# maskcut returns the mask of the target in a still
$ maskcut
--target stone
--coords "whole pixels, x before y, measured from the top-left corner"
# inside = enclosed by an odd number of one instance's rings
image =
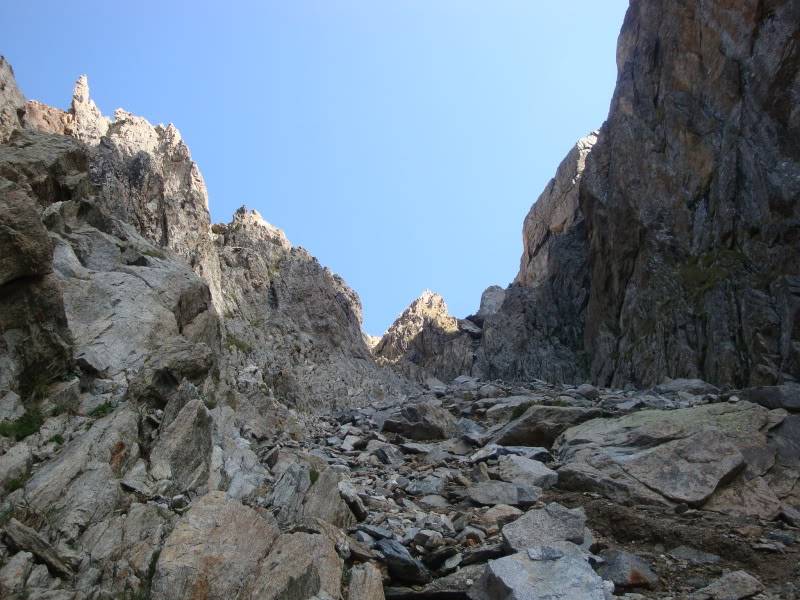
[[[766,490],[758,496],[752,486],[741,493],[725,493],[723,487],[745,469],[761,473],[768,468],[776,452],[768,447],[766,432],[773,417],[784,418],[762,407],[746,402],[732,403],[719,403],[669,411],[641,410],[619,418],[589,421],[567,430],[556,444],[555,453],[563,464],[558,470],[560,487],[595,491],[615,500],[654,504],[686,503],[692,506],[699,506],[711,500],[715,494],[727,494],[711,505],[727,512],[747,513],[755,510],[756,497],[768,497]],[[767,460],[766,469],[761,463]]]
[[[533,546],[550,544],[554,542],[567,541],[577,544],[582,544],[584,540],[586,516],[582,508],[574,509],[568,509],[556,503],[551,503],[540,509],[532,509],[511,523],[506,525],[502,529],[502,534],[505,542],[513,551],[521,551]]]
[[[549,447],[562,432],[570,427],[599,416],[601,412],[596,409],[569,407],[534,405],[527,409],[523,415],[509,423],[493,437],[492,442],[501,445],[520,445]]]
[[[276,522],[218,491],[210,493],[195,501],[165,541],[155,567],[152,586],[152,597],[156,600],[167,600],[197,597],[222,600],[244,594],[279,534]]]
[[[346,480],[345,476],[331,468],[327,468],[319,474],[316,480],[312,482],[304,497],[302,513],[304,517],[315,517],[344,529],[356,523],[356,518],[340,493],[340,484]]]
[[[558,474],[540,462],[512,454],[499,457],[497,470],[498,474],[502,480],[515,483],[522,483],[544,489],[548,489],[557,483],[558,479]]]
[[[377,541],[374,548],[382,554],[392,580],[402,583],[419,584],[424,584],[430,581],[431,575],[422,563],[418,560],[413,558],[405,547],[400,543],[394,540],[384,538]]]
[[[12,391],[7,391],[0,400],[0,422],[7,421],[13,421],[20,417],[25,413],[25,408],[18,394]]]
[[[585,383],[578,386],[575,391],[582,396],[590,400],[595,400],[599,397],[599,392],[596,387],[590,384]]]
[[[22,593],[29,575],[33,567],[33,553],[22,551],[15,553],[0,570],[0,592],[11,597]]]
[[[398,433],[410,439],[422,441],[445,439],[455,434],[456,428],[455,419],[446,411],[440,407],[428,403],[416,402],[418,403],[403,405],[397,418],[388,418],[383,424],[383,431]]]
[[[741,391],[740,395],[742,399],[755,403],[770,409],[776,409],[781,408],[791,412],[800,412],[800,384],[796,383],[787,383],[777,386],[762,386],[750,388]]]
[[[444,491],[445,485],[445,481],[439,477],[434,475],[428,475],[421,479],[413,481],[405,486],[405,490],[410,494],[414,496],[437,495],[441,495]]]
[[[472,600],[493,600],[499,598],[510,600],[523,600],[537,598],[546,598],[554,600],[607,600],[603,581],[588,564],[586,555],[576,545],[562,542],[552,548],[532,547],[533,553],[543,558],[535,560],[530,557],[529,551],[521,552],[496,560],[489,561],[482,576],[468,591],[468,597]]]
[[[443,577],[436,578],[428,584],[412,588],[402,587],[387,587],[385,591],[387,600],[409,600],[420,597],[425,598],[465,598],[467,592],[480,577],[484,569],[484,565],[463,566],[456,571]]]
[[[168,489],[174,492],[179,493],[196,488],[206,483],[208,476],[212,446],[212,421],[207,409],[201,400],[192,400],[182,408],[174,420],[161,431],[150,457],[150,473],[155,480],[165,480],[169,482]]]
[[[323,535],[299,532],[297,533],[283,534],[274,542],[272,551],[262,562],[254,581],[249,587],[249,597],[267,600],[281,600],[294,597],[311,598],[338,598],[340,593],[343,563],[331,541]]]
[[[358,521],[363,521],[368,517],[368,512],[363,503],[356,490],[350,482],[346,480],[340,480],[337,485],[339,494],[352,513]]]
[[[381,571],[372,563],[368,562],[354,566],[350,573],[350,581],[347,600],[385,600]]]
[[[29,446],[24,442],[20,442],[11,447],[6,453],[0,456],[0,487],[8,492],[8,487],[13,484],[18,485],[22,484],[30,470],[33,462],[33,455]]]
[[[691,594],[690,600],[738,600],[753,596],[764,590],[764,586],[755,578],[744,571],[733,571],[727,573],[709,585]]]
[[[704,552],[688,546],[679,546],[669,551],[670,556],[687,562],[691,564],[715,564],[720,562],[721,558],[716,555]]]
[[[69,578],[74,574],[74,567],[46,540],[37,532],[19,522],[12,517],[3,530],[3,537],[8,544],[22,552],[28,552],[44,563],[58,576]]]
[[[476,504],[493,506],[502,504],[516,506],[520,505],[525,506],[535,503],[541,494],[541,489],[524,483],[511,483],[504,481],[495,481],[491,480],[477,483],[467,488],[467,496]]]
[[[490,534],[497,533],[501,527],[517,519],[524,511],[509,505],[499,504],[491,507],[477,517],[476,524]]]
[[[616,589],[644,588],[653,589],[658,585],[659,579],[647,562],[635,555],[619,550],[604,550],[599,554],[604,561],[596,569],[598,574],[605,580],[613,581]]]

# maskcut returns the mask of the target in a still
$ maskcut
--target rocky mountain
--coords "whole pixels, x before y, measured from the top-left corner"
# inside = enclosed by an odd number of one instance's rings
[[[796,381],[800,376],[800,261],[798,239],[800,176],[798,97],[797,2],[749,2],[733,5],[632,1],[619,40],[617,56],[619,75],[607,122],[570,151],[524,221],[521,269],[506,293],[502,308],[486,320],[470,373],[483,377],[522,381],[533,377],[572,382],[588,379],[600,384],[652,385],[668,377],[700,377],[719,384],[757,385]]]
[[[372,350],[378,362],[392,367],[410,378],[422,381],[429,377],[448,381],[471,369],[473,350],[472,336],[480,331],[471,321],[457,319],[450,315],[445,301],[440,295],[430,291],[424,291],[394,322]]]
[[[798,111],[800,6],[787,0],[700,3],[633,0],[619,39],[619,78],[607,123],[574,146],[524,221],[524,250],[518,275],[508,288],[488,287],[474,316],[451,317],[441,296],[425,291],[378,341],[362,334],[359,297],[342,280],[255,212],[241,207],[227,224],[211,224],[204,180],[179,132],[120,110],[107,119],[90,98],[87,78],[78,79],[68,111],[25,100],[6,61],[0,58],[0,597],[14,600],[253,599],[282,600],[589,599],[800,599],[800,385],[798,379]]]

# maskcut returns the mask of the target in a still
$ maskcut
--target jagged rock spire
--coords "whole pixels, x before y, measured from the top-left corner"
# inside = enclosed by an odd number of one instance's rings
[[[90,97],[88,78],[85,74],[79,77],[74,86],[70,111],[72,115],[69,134],[89,144],[96,144],[108,131],[110,123],[109,119],[103,116],[100,110]]]

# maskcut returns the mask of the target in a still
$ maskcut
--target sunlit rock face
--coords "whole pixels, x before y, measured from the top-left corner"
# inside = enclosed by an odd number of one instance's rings
[[[13,130],[20,127],[19,113],[24,108],[25,100],[21,92],[17,86],[12,67],[3,57],[0,57],[0,143],[4,143],[10,135]]]
[[[404,378],[375,364],[361,330],[361,306],[357,295],[338,277],[301,248],[292,247],[285,235],[254,211],[238,210],[230,224],[211,225],[205,181],[175,125],[155,125],[120,108],[111,120],[103,116],[91,98],[86,76],[77,79],[68,111],[25,100],[16,87],[10,66],[2,62],[4,135],[18,136],[7,145],[5,177],[25,186],[47,214],[45,223],[56,243],[55,253],[78,363],[102,376],[121,377],[126,370],[143,368],[162,343],[176,335],[212,347],[215,379],[221,389],[237,389],[241,372],[258,374],[251,387],[263,395],[306,410],[363,403],[406,394],[414,389]],[[40,359],[19,357],[15,349],[12,372],[21,373]],[[61,292],[48,295],[60,303]]]
[[[373,349],[373,354],[381,364],[386,364],[415,379],[422,380],[428,375],[448,381],[461,374],[470,372],[473,358],[473,343],[470,331],[480,331],[477,326],[467,321],[461,321],[450,315],[443,297],[436,293],[426,290],[398,317]]]

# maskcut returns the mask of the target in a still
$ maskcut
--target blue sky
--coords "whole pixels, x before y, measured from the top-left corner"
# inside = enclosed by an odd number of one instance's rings
[[[139,1],[135,5],[93,0],[73,1],[0,2],[0,21],[6,24],[0,50],[8,58],[27,97],[66,108],[76,76],[87,72],[93,97],[106,115],[121,107],[156,122],[177,124],[208,182],[212,219],[226,222],[240,204],[255,208],[347,281],[363,299],[366,331],[379,335],[423,288],[442,293],[454,314],[462,317],[476,310],[482,290],[490,284],[508,285],[518,270],[523,218],[572,144],[605,120],[616,76],[615,47],[627,0],[551,2],[526,0],[488,2],[445,0],[322,0],[198,2]]]

